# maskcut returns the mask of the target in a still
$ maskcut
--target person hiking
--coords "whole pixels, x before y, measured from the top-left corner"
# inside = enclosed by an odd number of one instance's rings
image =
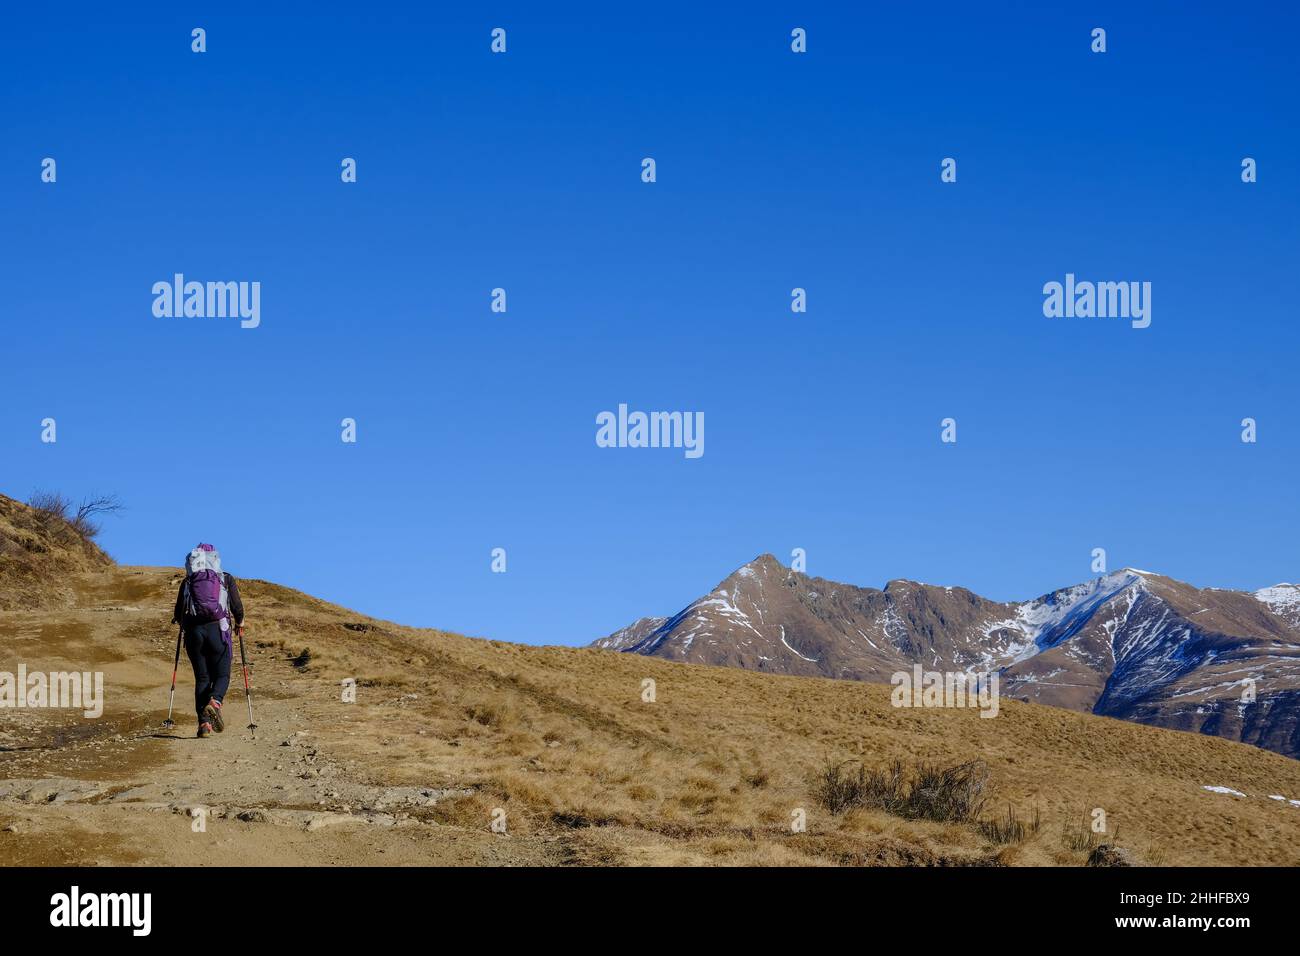
[[[198,737],[203,738],[226,729],[221,707],[229,685],[233,653],[231,634],[232,624],[242,638],[244,609],[234,577],[222,571],[220,557],[214,545],[201,543],[188,554],[185,563],[186,573],[178,592],[172,622],[181,626],[186,652],[194,671],[196,712],[198,716]]]

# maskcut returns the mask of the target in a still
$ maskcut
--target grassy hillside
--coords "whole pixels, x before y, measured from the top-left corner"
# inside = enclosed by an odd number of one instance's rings
[[[944,864],[1081,865],[1087,858],[1085,814],[1105,810],[1108,842],[1118,842],[1142,861],[1167,864],[1300,865],[1300,806],[1270,796],[1300,800],[1300,763],[1242,744],[1006,700],[998,718],[982,719],[975,710],[895,709],[886,685],[776,676],[585,649],[530,647],[401,627],[364,617],[280,586],[243,581],[259,731],[251,737],[239,676],[228,697],[228,732],[207,740],[193,739],[192,680],[182,656],[175,732],[161,730],[175,639],[169,620],[179,569],[115,567],[89,555],[84,569],[66,573],[64,603],[0,612],[0,669],[104,671],[106,708],[97,721],[68,710],[0,710],[0,859],[10,863],[303,864]],[[832,814],[818,794],[825,767],[853,760],[876,770],[898,758],[908,767],[980,760],[988,769],[991,798],[979,817],[1041,821],[1021,842],[999,843],[977,820],[933,823],[866,806]],[[194,807],[208,811],[204,832],[193,832]],[[341,700],[346,679],[357,681],[356,703]],[[806,816],[806,833],[790,830],[797,810]],[[643,701],[644,680],[655,681],[655,702]],[[1231,787],[1245,797],[1210,792],[1206,786]],[[507,830],[491,831],[494,812]]]
[[[39,511],[0,494],[0,611],[62,603],[70,600],[71,592],[64,579],[69,573],[111,565],[111,559],[87,536],[81,533],[65,518],[49,511]]]
[[[1005,702],[1000,717],[982,720],[975,711],[894,709],[885,686],[765,675],[581,649],[527,647],[399,627],[364,618],[272,584],[244,584],[260,734],[249,737],[242,693],[231,690],[229,732],[209,740],[192,740],[191,685],[183,660],[176,737],[160,734],[174,635],[167,623],[178,572],[166,569],[116,568],[78,575],[72,608],[4,614],[0,626],[0,669],[101,669],[107,674],[105,717],[91,722],[65,711],[0,711],[0,832],[4,858],[16,862],[194,862],[215,851],[228,862],[796,863],[944,863],[1081,864],[1088,854],[1062,837],[1098,806],[1121,843],[1149,862],[1239,864],[1300,864],[1300,808],[1268,796],[1300,797],[1300,763],[1247,746],[1034,705]],[[827,764],[852,758],[878,768],[891,761],[986,762],[995,796],[986,815],[1004,814],[1008,801],[1026,821],[1037,809],[1042,825],[1021,844],[992,844],[973,824],[918,822],[869,808],[833,815],[817,801],[818,778]],[[191,834],[184,812],[193,804],[213,808],[206,835]],[[357,680],[357,703],[341,702],[341,681]],[[805,811],[808,832],[791,833],[791,813]],[[491,833],[491,814],[504,810],[507,833]],[[642,702],[645,678],[656,681],[656,702]],[[1246,798],[1208,792],[1203,786],[1231,786]]]

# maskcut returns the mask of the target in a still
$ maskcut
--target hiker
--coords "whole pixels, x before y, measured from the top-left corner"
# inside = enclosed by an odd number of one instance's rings
[[[212,545],[201,543],[188,554],[185,564],[186,574],[178,591],[172,623],[180,625],[183,631],[185,648],[194,671],[196,709],[198,717],[198,737],[203,738],[226,729],[221,707],[229,684],[233,652],[231,634],[232,624],[242,638],[244,610],[235,579],[222,571],[219,553]]]

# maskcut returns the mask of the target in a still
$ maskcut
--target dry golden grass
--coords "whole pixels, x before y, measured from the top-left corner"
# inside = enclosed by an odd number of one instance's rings
[[[413,812],[425,826],[384,836],[385,855],[365,862],[525,862],[642,865],[1083,865],[1090,848],[1067,835],[1094,807],[1105,809],[1108,834],[1146,863],[1293,866],[1300,862],[1300,808],[1267,797],[1273,793],[1300,800],[1300,762],[1244,745],[1007,700],[994,720],[966,710],[903,710],[890,707],[888,686],[756,674],[586,649],[524,646],[386,624],[265,582],[243,581],[260,719],[302,729],[348,780],[368,785],[464,789],[468,793]],[[122,726],[157,726],[175,632],[167,627],[178,571],[116,567],[80,577],[76,609],[5,616],[0,639],[28,659],[97,655],[120,692],[106,717]],[[989,818],[1006,815],[1008,803],[1021,821],[1040,815],[1040,827],[1009,844],[983,835],[977,823],[913,821],[868,808],[833,815],[816,801],[818,778],[828,763],[852,760],[881,769],[897,758],[907,766],[983,761],[990,776]],[[258,740],[237,751],[273,784],[276,740]],[[191,779],[205,767],[192,756],[157,766],[140,758],[141,773]],[[319,860],[321,844],[261,843],[284,855],[265,862]],[[69,773],[58,751],[39,758],[41,773]],[[357,703],[341,701],[341,681],[357,680]],[[1224,785],[1250,794],[1243,799],[1209,792],[1204,785]],[[507,833],[490,833],[496,811],[504,811]],[[646,678],[655,681],[655,701],[641,699]],[[230,733],[204,753],[236,745]],[[92,611],[109,603],[123,606],[113,615]],[[146,736],[122,746],[159,746]],[[229,704],[242,709],[241,693],[232,688]],[[806,832],[790,827],[801,812]],[[99,822],[110,837],[118,824]]]
[[[71,595],[64,579],[76,572],[111,565],[111,559],[96,545],[66,521],[49,514],[43,514],[0,494],[0,611],[66,603]]]
[[[263,584],[247,586],[250,607],[274,593],[283,602],[277,615],[257,629],[264,639],[311,645],[312,666],[298,678],[318,688],[322,739],[336,752],[359,762],[374,754],[373,739],[352,727],[383,727],[386,759],[371,771],[385,783],[475,787],[476,795],[445,811],[461,826],[482,825],[493,807],[505,809],[512,833],[544,834],[567,828],[621,863],[876,862],[1078,865],[1091,847],[1067,847],[1061,830],[1097,807],[1106,811],[1107,834],[1150,863],[1290,866],[1300,861],[1300,809],[1268,798],[1269,793],[1300,799],[1300,764],[1287,758],[1226,741],[1009,701],[993,720],[966,710],[903,710],[890,707],[888,686],[753,674],[586,649],[521,646],[369,621]],[[982,760],[989,768],[993,789],[986,817],[1005,815],[1009,803],[1023,821],[1040,814],[1039,829],[1009,848],[981,836],[977,827],[909,821],[866,809],[833,816],[814,799],[817,777],[828,762],[853,758],[875,768],[900,758],[906,765]],[[362,684],[354,706],[327,701],[339,681],[353,675]],[[1224,785],[1251,794],[1245,799],[1209,793],[1204,785]],[[804,811],[808,831],[791,833],[792,814]],[[655,702],[642,701],[643,679],[655,680]],[[363,632],[344,630],[338,622],[350,618],[371,627]]]

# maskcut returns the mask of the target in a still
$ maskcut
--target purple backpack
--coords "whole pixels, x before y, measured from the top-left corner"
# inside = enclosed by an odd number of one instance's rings
[[[228,599],[225,577],[221,569],[220,557],[213,545],[200,543],[186,558],[186,615],[202,623],[220,621],[223,633],[228,629]]]

